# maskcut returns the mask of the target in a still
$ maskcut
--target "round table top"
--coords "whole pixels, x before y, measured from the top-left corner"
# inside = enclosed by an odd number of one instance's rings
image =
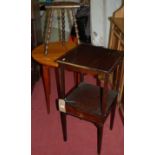
[[[48,48],[48,53],[46,56],[44,53],[44,44],[40,45],[33,49],[32,54],[33,59],[37,61],[39,63],[43,65],[46,65],[52,67],[58,67],[58,63],[54,61],[58,58],[63,55],[70,50],[75,47],[76,47],[76,44],[72,42],[65,42],[63,45],[62,42],[51,42],[53,43],[49,43]]]

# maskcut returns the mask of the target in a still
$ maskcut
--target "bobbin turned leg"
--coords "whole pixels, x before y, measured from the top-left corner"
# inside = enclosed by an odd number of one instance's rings
[[[47,55],[48,53],[48,47],[49,39],[51,34],[52,28],[52,21],[53,11],[54,10],[51,9],[47,10],[46,20],[47,22],[47,26],[45,22],[45,28],[44,26],[45,30],[43,31],[45,31],[45,35],[44,50],[44,54]]]
[[[77,44],[80,44],[80,40],[79,37],[80,39],[79,34],[78,27],[76,18],[75,14],[75,10],[72,9],[72,15],[73,21],[75,28],[76,35],[77,39]]]

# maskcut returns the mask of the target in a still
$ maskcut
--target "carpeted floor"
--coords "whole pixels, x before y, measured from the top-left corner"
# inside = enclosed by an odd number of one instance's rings
[[[45,100],[43,85],[41,79],[35,84],[32,95],[32,127],[31,132],[32,144],[31,142],[32,148],[32,155],[97,155],[97,135],[96,128],[93,124],[79,119],[71,116],[67,116],[67,121],[68,141],[66,142],[63,141],[59,113],[56,109],[55,100],[57,98],[57,94],[56,83],[53,69],[51,69],[51,113],[47,115]],[[121,119],[117,110],[115,117],[115,121],[113,130],[111,131],[109,128],[110,119],[108,118],[104,126],[102,144],[102,148],[101,155],[124,155],[124,128]],[[68,72],[66,74],[67,78],[66,79],[66,85],[68,91],[73,84],[73,78],[72,73]],[[86,77],[86,81],[94,83],[94,79],[90,77]]]

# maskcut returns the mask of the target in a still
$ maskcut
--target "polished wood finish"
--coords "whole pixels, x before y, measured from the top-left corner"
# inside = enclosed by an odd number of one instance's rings
[[[50,70],[49,66],[43,65],[42,67],[42,71],[43,77],[42,75],[43,79],[44,87],[46,100],[47,108],[47,112],[50,113],[50,92],[51,94],[50,90],[51,92],[50,87]]]
[[[116,108],[116,104],[114,104],[112,108],[112,110],[110,120],[110,129],[112,130],[113,129],[114,119]],[[113,101],[116,102],[118,101]],[[115,100],[116,100],[116,99],[115,98]]]
[[[63,136],[64,141],[67,141],[67,127],[66,114],[65,114],[62,112],[60,112],[61,122],[62,126]]]
[[[97,151],[99,155],[100,153],[100,152],[102,144],[103,130],[103,126],[101,125],[96,125],[97,129],[97,134],[98,132],[97,137]]]
[[[101,151],[102,135],[102,131],[103,125],[107,117],[111,113],[110,125],[110,129],[112,129],[113,125],[117,99],[118,92],[120,79],[120,73],[121,65],[123,58],[123,52],[106,48],[93,46],[88,44],[81,44],[70,51],[58,59],[57,62],[60,64],[58,69],[59,71],[59,78],[60,90],[59,99],[62,99],[65,103],[65,109],[66,113],[61,111],[61,118],[63,133],[65,140],[67,139],[66,124],[66,119],[64,116],[68,114],[93,123],[97,126],[97,151],[99,155]],[[85,80],[81,82],[69,92],[65,92],[65,85],[64,83],[65,79],[64,70],[67,69],[74,72],[74,71],[85,74],[95,75],[98,79],[100,81],[104,80],[104,86],[101,86],[101,82],[98,82],[98,86],[86,83]],[[116,77],[114,89],[109,89],[108,86],[110,75],[117,69],[118,75]],[[64,113],[63,118],[62,113]],[[65,118],[65,122],[63,121]]]
[[[51,93],[50,86],[50,74],[49,72],[51,67],[57,68],[58,66],[58,63],[54,61],[61,56],[67,52],[71,49],[76,47],[76,44],[72,42],[69,42],[62,45],[62,43],[60,42],[49,43],[49,51],[48,55],[44,55],[44,46],[43,44],[33,49],[32,54],[33,59],[38,62],[38,63],[42,65],[42,75],[44,87],[45,93],[46,102],[47,106],[47,111],[49,114],[50,110],[50,97]],[[58,92],[59,94],[59,85],[57,82]],[[57,76],[57,69],[56,70],[56,78]]]
[[[114,24],[115,24],[118,29],[119,29],[120,33],[124,34],[124,18],[122,17],[116,17],[118,18],[114,17],[109,19],[111,20],[110,21]]]
[[[93,46],[89,44],[82,44],[71,50],[58,59],[57,62],[65,65],[69,67],[70,66],[71,66],[77,69],[77,70],[80,69],[80,71],[84,72],[88,71],[89,72],[94,72],[94,74],[102,73],[111,73],[115,68],[117,63],[120,61],[121,57],[120,55],[124,56],[123,55],[123,52],[119,52],[116,50],[114,50],[106,48]],[[117,57],[120,56],[119,58]],[[104,62],[103,60],[104,57]],[[116,64],[113,63],[115,62]]]
[[[80,4],[75,2],[71,2],[67,1],[69,2],[65,1],[67,2],[63,1],[65,2],[61,1],[59,2],[53,2],[50,4],[46,4],[45,8],[50,9],[48,8],[53,9],[60,9],[71,8],[69,9],[75,8],[79,8],[80,6]]]
[[[49,66],[50,67],[58,67],[58,63],[54,61],[58,58],[67,52],[71,49],[77,46],[76,45],[76,44],[72,42],[66,42],[63,44],[60,42],[53,42],[51,43],[50,43],[48,47],[49,47],[49,51],[48,55],[44,55],[44,46],[43,44],[35,48],[34,49],[32,53],[32,56],[38,63]]]
[[[121,50],[119,51],[124,51],[124,0],[120,8],[114,12],[112,17],[110,18],[111,26],[109,41],[109,48],[114,49]],[[124,63],[122,63],[121,80],[120,86],[119,90],[118,101],[120,112],[121,117],[124,124]]]
[[[110,17],[111,25],[111,33],[109,44],[109,48],[120,50],[123,50],[124,48],[124,18],[116,18],[112,17],[111,19]]]
[[[51,94],[50,85],[50,68],[47,66],[43,65],[42,68],[43,77],[42,75],[43,79],[43,81],[45,88],[44,86],[45,92],[46,101],[47,107],[47,112],[50,113],[50,92]]]

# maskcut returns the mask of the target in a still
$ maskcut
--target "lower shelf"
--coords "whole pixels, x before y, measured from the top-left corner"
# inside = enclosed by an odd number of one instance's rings
[[[68,94],[64,100],[65,100],[65,103],[68,108],[74,109],[80,112],[86,113],[91,115],[102,116],[109,112],[111,108],[112,104],[117,96],[117,92],[112,90],[110,90],[107,98],[106,106],[106,110],[104,114],[102,113],[101,106],[101,88],[97,86],[89,84],[82,82],[84,83],[81,83],[72,91]],[[102,91],[104,95],[104,90],[102,87]]]

